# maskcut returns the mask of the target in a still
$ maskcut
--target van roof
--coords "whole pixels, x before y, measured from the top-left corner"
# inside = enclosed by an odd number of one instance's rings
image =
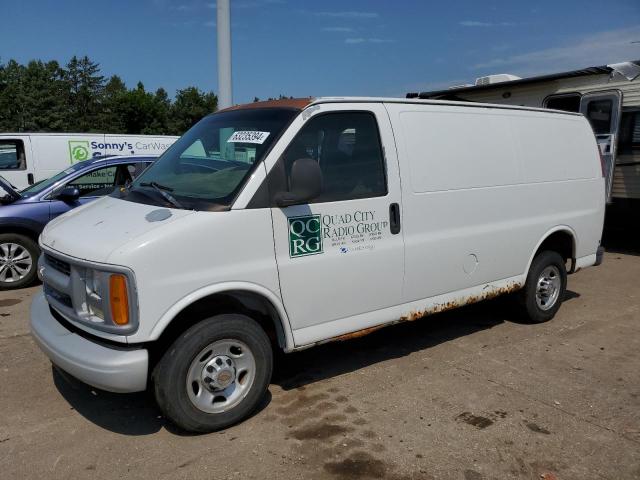
[[[548,113],[554,113],[568,115],[582,115],[577,113],[548,109],[523,106],[460,101],[442,100],[422,99],[416,98],[412,99],[396,97],[322,97],[314,98],[311,97],[307,98],[301,98],[283,99],[254,102],[236,105],[219,111],[221,112],[257,108],[288,108],[298,110],[303,110],[311,106],[332,103],[389,103],[443,105],[459,106],[471,108],[480,108],[533,111]]]
[[[290,108],[298,110],[302,110],[312,103],[315,100],[311,97],[305,98],[287,98],[274,100],[260,101],[236,105],[220,110],[215,113],[222,112],[245,109],[262,108]]]
[[[156,135],[134,134],[124,134],[100,132],[88,133],[70,132],[72,133],[64,132],[32,132],[29,131],[25,132],[0,132],[0,137],[9,136],[64,136],[74,137],[79,136],[93,136],[91,137],[106,135],[112,137],[138,137],[142,138],[153,137],[179,138],[179,136],[173,135],[164,135],[160,134]]]

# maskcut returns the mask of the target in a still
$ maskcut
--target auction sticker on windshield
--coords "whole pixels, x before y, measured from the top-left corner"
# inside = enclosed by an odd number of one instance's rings
[[[229,143],[246,143],[263,144],[266,139],[269,136],[270,132],[253,131],[236,131],[231,135],[227,141]]]

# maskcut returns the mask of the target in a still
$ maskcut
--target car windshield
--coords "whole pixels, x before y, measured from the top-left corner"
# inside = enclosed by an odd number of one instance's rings
[[[47,179],[39,181],[19,191],[22,197],[26,198],[31,197],[40,193],[62,179],[79,170],[83,169],[89,164],[95,161],[94,159],[77,163]]]
[[[113,194],[126,200],[141,203],[197,210],[219,210],[228,208],[255,165],[259,163],[274,142],[299,111],[293,109],[279,108],[257,108],[226,111],[205,117],[175,143],[125,191]]]

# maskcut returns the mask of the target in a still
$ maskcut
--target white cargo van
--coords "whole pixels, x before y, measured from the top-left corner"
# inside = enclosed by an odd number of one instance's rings
[[[136,392],[153,385],[158,403],[167,417],[186,430],[207,431],[223,428],[246,417],[260,401],[269,385],[274,348],[287,352],[366,333],[383,326],[516,291],[531,322],[549,321],[557,312],[565,294],[567,273],[600,263],[605,187],[600,157],[591,127],[582,115],[538,109],[452,102],[365,98],[328,98],[259,103],[228,109],[206,117],[183,136],[127,189],[75,210],[49,223],[39,239],[44,253],[38,265],[45,291],[34,298],[30,314],[33,336],[55,365],[93,386],[116,392]]]
[[[74,163],[103,155],[131,155],[154,156],[162,154],[178,137],[172,136],[125,135],[109,134],[24,133],[0,133],[0,175],[20,190],[49,177]]]

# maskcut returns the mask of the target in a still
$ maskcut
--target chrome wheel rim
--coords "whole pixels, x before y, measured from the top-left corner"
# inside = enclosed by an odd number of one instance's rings
[[[29,273],[33,266],[33,258],[27,249],[21,245],[16,243],[2,243],[0,246],[0,282],[5,283],[13,283],[24,279]]]
[[[240,403],[250,391],[255,379],[256,367],[255,357],[247,345],[241,341],[230,339],[224,339],[213,342],[199,352],[192,361],[187,374],[186,385],[188,396],[194,406],[205,413],[222,413],[231,409]]]
[[[550,265],[543,270],[538,279],[536,290],[536,301],[539,308],[546,311],[552,308],[557,302],[561,289],[561,277],[559,269],[555,265]]]

